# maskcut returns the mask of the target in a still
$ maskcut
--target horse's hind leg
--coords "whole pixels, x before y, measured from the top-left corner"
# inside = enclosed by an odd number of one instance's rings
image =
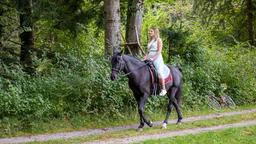
[[[179,100],[180,96],[180,91],[181,93],[180,89],[181,91],[180,87],[175,87],[171,88],[171,97],[170,97],[173,104],[175,108],[178,115],[178,119],[177,124],[179,124],[181,122],[182,118],[182,114],[180,108],[178,99],[179,101],[180,99]]]
[[[179,110],[176,109],[178,114],[178,119],[177,123],[180,123],[182,120],[182,113],[180,109],[181,98],[182,94],[182,87],[180,87],[182,86],[178,87],[178,89],[176,93],[175,97],[177,101],[177,103]]]
[[[162,125],[162,128],[167,128],[168,120],[170,116],[173,106],[172,102],[169,95],[171,94],[168,92],[169,101],[167,107],[167,111],[165,119]]]

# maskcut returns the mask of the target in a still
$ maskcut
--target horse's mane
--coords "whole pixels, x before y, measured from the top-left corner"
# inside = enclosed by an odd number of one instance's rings
[[[145,63],[136,57],[133,56],[129,54],[124,54],[123,56],[127,57],[129,61],[130,60],[133,62],[144,64],[145,64]]]

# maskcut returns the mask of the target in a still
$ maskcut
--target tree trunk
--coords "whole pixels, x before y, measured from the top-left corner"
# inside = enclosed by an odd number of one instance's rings
[[[128,43],[132,43],[137,42],[136,30],[135,28],[136,26],[139,40],[140,41],[142,25],[143,7],[143,0],[128,0],[128,8],[127,15],[126,32],[126,42]],[[131,51],[134,56],[139,55],[140,53],[138,45],[132,45],[134,46],[130,46]],[[130,51],[126,50],[126,54],[127,53]]]
[[[120,1],[118,0],[104,0],[104,4],[105,22],[105,55],[108,59],[110,57],[115,49],[115,48],[120,49],[121,38],[120,27],[120,22],[121,24],[120,17]]]
[[[246,1],[247,3],[247,25],[248,35],[249,43],[252,45],[254,45],[254,28],[253,21],[254,23],[253,14],[253,5],[252,0],[248,0]]]
[[[2,41],[3,39],[4,27],[1,19],[2,19],[4,14],[4,10],[2,6],[0,4],[0,50],[2,50],[3,45]]]
[[[33,31],[32,12],[32,0],[19,0],[18,5],[20,16],[20,26],[22,30],[23,30],[19,36],[21,41],[21,46],[20,59],[21,63],[24,67],[26,72],[31,73],[33,72],[32,60],[31,51],[34,47],[34,40]]]

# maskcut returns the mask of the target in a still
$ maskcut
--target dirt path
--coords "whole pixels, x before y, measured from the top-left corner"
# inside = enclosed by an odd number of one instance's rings
[[[113,127],[101,129],[92,129],[81,131],[67,132],[52,134],[47,134],[32,136],[17,137],[9,138],[1,138],[0,140],[0,144],[20,143],[30,142],[37,141],[45,141],[57,139],[65,139],[79,137],[83,136],[83,137],[91,135],[102,134],[109,132],[119,131],[129,129],[133,129],[137,128],[138,124],[134,125],[132,125],[116,127]],[[234,112],[227,112],[214,114],[198,116],[190,117],[184,119],[183,122],[191,122],[201,120],[211,119],[221,117],[235,115],[252,113],[256,112],[256,109],[252,109],[250,110],[245,110]],[[159,122],[154,122],[154,125],[159,125],[163,122],[161,121],[157,121]],[[173,120],[169,121],[169,125],[170,124],[176,123],[176,120]]]
[[[167,132],[160,134],[154,134],[139,136],[125,138],[115,139],[110,139],[102,141],[96,141],[85,143],[83,144],[128,144],[132,143],[139,142],[151,139],[158,139],[172,137],[177,136],[181,136],[189,134],[196,134],[200,133],[213,131],[226,129],[228,128],[232,128],[248,126],[256,125],[256,120],[251,120],[253,121],[243,121],[238,123],[222,125],[209,127],[201,128],[188,129],[184,130]]]

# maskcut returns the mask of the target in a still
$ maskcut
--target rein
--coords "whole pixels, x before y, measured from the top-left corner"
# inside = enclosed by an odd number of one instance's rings
[[[124,63],[125,63],[122,56],[120,57],[122,58],[121,61],[122,59],[121,65],[119,69],[116,69],[112,68],[112,72],[113,71],[117,72],[120,76],[127,76],[131,74],[131,73],[140,69],[148,64],[150,62],[146,62],[145,64],[134,70],[129,70],[131,71],[127,73],[122,75],[119,73],[123,70],[121,70],[124,65],[125,67]]]

